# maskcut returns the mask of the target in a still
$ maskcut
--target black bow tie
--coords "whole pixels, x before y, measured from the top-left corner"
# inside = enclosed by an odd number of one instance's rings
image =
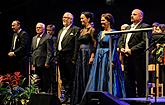
[[[37,35],[37,38],[42,38],[42,35]]]

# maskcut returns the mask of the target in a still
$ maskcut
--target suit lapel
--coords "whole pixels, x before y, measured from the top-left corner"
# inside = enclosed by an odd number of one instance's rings
[[[33,45],[34,50],[36,48],[37,40],[37,35],[36,35],[33,40],[33,42],[34,40]]]
[[[44,44],[44,42],[47,38],[48,37],[47,34],[44,33],[42,37],[39,42],[38,46],[42,44],[43,42]]]
[[[130,40],[138,33],[134,32],[136,33],[132,33],[132,36],[131,34]],[[140,29],[141,27],[141,23],[135,28],[136,29]]]
[[[132,33],[131,38],[130,36],[130,41],[134,36],[138,33]],[[136,29],[140,29],[141,27],[141,23],[135,28]]]
[[[13,34],[12,43],[12,50],[14,46],[14,41],[16,34],[16,33]]]
[[[69,37],[71,32],[72,32],[72,27],[74,26],[71,26],[67,31],[64,36],[61,42],[62,47],[64,45],[65,45],[66,42],[67,44],[67,40],[65,39],[69,39],[66,37]],[[58,35],[57,43],[59,44],[60,37],[63,30],[64,29],[61,29]]]
[[[18,34],[19,38],[22,37],[23,30],[21,30]]]
[[[63,38],[62,42],[69,36],[72,30],[71,26],[67,31]]]
[[[124,35],[124,42],[126,42],[127,34],[126,32]],[[130,30],[131,26],[129,25],[126,29],[126,30]]]

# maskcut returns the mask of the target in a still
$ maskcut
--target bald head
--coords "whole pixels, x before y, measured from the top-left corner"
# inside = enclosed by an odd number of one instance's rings
[[[136,24],[142,21],[144,16],[144,14],[142,10],[138,9],[134,9],[132,12],[131,17],[131,22],[135,24]]]

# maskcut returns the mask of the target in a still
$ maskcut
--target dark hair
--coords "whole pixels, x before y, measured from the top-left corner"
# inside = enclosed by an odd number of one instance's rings
[[[17,25],[21,25],[21,22],[20,21],[16,19],[16,20],[13,21],[17,22]]]
[[[110,22],[111,27],[113,27],[114,23],[114,19],[112,14],[109,13],[105,13],[101,15],[102,18],[103,16],[106,20]]]
[[[158,26],[161,25],[157,22],[155,22],[151,25],[154,26]]]
[[[88,22],[93,22],[94,20],[94,14],[91,12],[86,12],[88,11],[80,13],[83,14],[87,17],[85,18],[90,18],[90,21]]]
[[[51,24],[50,24],[46,26],[50,28],[54,30],[52,31],[55,31],[55,25]]]
[[[159,24],[159,26],[163,33],[165,30],[165,24]]]

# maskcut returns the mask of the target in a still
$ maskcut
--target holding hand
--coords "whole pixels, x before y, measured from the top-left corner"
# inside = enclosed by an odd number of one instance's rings
[[[121,53],[127,56],[131,55],[131,49],[127,49],[121,48]]]
[[[92,63],[94,59],[94,57],[90,57],[89,62],[89,64],[93,64]]]
[[[16,56],[14,53],[15,52],[9,52],[8,55],[9,56],[11,57]]]
[[[46,65],[45,63],[45,67],[48,68],[51,66],[47,64]]]

